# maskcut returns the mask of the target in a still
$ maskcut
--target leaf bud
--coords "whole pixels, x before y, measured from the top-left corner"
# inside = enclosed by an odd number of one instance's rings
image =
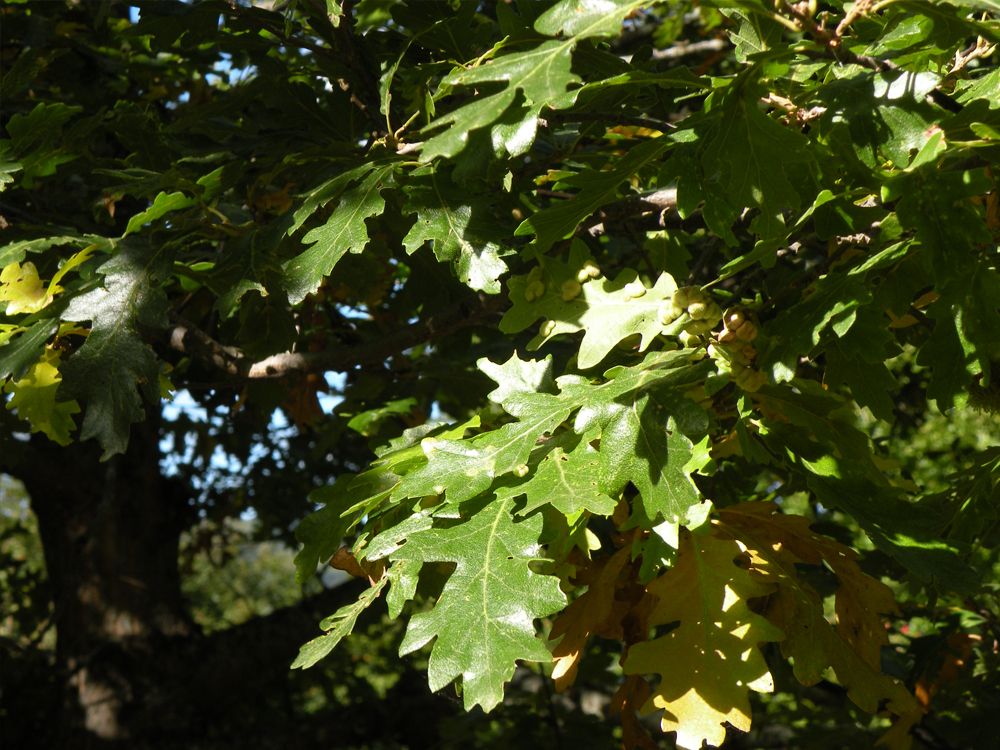
[[[599,267],[593,261],[588,259],[576,274],[576,280],[581,284],[585,282],[589,279],[594,279],[600,277],[602,272]]]
[[[432,487],[433,492],[437,495],[443,495],[446,489],[444,485],[438,484]]]
[[[581,292],[582,288],[581,283],[573,279],[570,279],[563,282],[561,286],[561,297],[563,301],[569,301],[577,297]]]
[[[540,332],[543,337],[547,337],[553,335],[557,326],[556,320],[547,320],[541,325]]]
[[[704,302],[699,301],[688,304],[687,311],[693,320],[702,320],[708,317],[708,313],[710,312],[710,306]]]
[[[665,326],[670,324],[679,317],[682,311],[679,311],[670,301],[664,302],[658,307],[657,314],[658,320],[660,324]]]
[[[696,288],[690,287],[680,287],[672,294],[672,302],[678,307],[686,310],[691,301],[690,292]]]
[[[635,279],[624,287],[623,292],[626,299],[636,299],[642,297],[646,292],[646,288],[640,279]]]
[[[699,335],[707,333],[715,326],[711,320],[693,320],[685,326],[685,331],[694,334]]]
[[[700,343],[700,338],[699,336],[688,331],[684,330],[679,333],[677,338],[682,347],[688,348],[697,347]]]
[[[519,478],[523,478],[527,475],[529,471],[529,467],[525,464],[519,464],[513,471],[514,475]]]
[[[539,279],[529,281],[529,282],[525,288],[524,295],[525,300],[529,302],[534,301],[542,297],[545,293],[545,284]]]

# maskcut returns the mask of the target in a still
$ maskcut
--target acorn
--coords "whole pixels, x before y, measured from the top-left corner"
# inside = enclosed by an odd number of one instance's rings
[[[668,325],[676,320],[683,312],[683,310],[673,305],[672,302],[666,301],[659,306],[657,312],[657,317],[660,324],[664,326]]]
[[[636,299],[644,296],[646,292],[646,288],[640,279],[636,279],[626,285],[623,290],[626,299]]]
[[[717,304],[711,300],[700,300],[690,303],[687,308],[687,311],[692,318],[696,320],[702,320],[717,321],[721,316],[721,310]]]
[[[546,288],[544,282],[538,279],[530,280],[530,274],[529,276],[529,281],[526,286],[524,292],[524,297],[526,301],[531,302],[541,298],[545,294]]]
[[[561,297],[563,301],[570,301],[581,294],[582,287],[581,283],[574,279],[570,279],[563,282],[560,289],[561,293]]]
[[[699,335],[698,335],[685,330],[678,334],[677,338],[682,347],[688,348],[692,348],[700,345],[701,339]]]
[[[749,368],[745,368],[734,371],[734,380],[739,387],[745,391],[750,392],[757,392],[767,381],[766,375],[761,371]]]
[[[724,324],[727,329],[734,332],[740,328],[747,320],[745,313],[740,308],[730,308],[725,311],[723,319]]]
[[[680,287],[674,291],[672,298],[672,302],[679,308],[686,310],[691,302],[695,300],[694,294],[701,294],[700,290],[695,287]]]
[[[588,259],[578,271],[576,275],[576,280],[581,284],[585,282],[589,279],[594,279],[600,277],[602,273],[600,268],[593,261]]]
[[[747,320],[734,332],[737,339],[744,342],[751,342],[757,337],[758,331],[757,327],[751,320]]]
[[[714,323],[710,320],[693,320],[685,326],[684,330],[690,333],[698,335],[708,333],[714,327]]]

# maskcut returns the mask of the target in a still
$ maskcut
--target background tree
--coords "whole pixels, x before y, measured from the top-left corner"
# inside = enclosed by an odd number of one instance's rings
[[[52,596],[25,594],[9,651],[28,674],[46,615],[55,625],[48,726],[21,720],[10,736],[68,745],[263,746],[326,742],[375,746],[499,745],[529,730],[539,743],[700,747],[703,742],[760,747],[858,746],[880,736],[889,747],[988,747],[997,685],[995,363],[1000,345],[996,157],[1000,130],[997,5],[991,1],[852,3],[449,2],[305,1],[256,7],[233,2],[19,3],[3,8],[3,139],[0,143],[0,373],[6,394],[1,468],[23,484],[38,523],[47,579],[33,565],[14,573]],[[301,541],[295,567],[313,596],[266,585],[239,597],[259,604],[239,615],[198,569],[249,528],[260,542]],[[319,620],[327,633],[303,646],[294,666],[314,666],[357,624],[378,622],[384,610],[397,623],[335,652],[323,677],[286,671]],[[324,591],[315,574],[328,559],[356,582]],[[418,688],[416,666],[473,713]],[[263,585],[275,548],[256,546],[253,571]],[[245,583],[236,555],[214,575]],[[421,654],[403,665],[382,656],[386,647]]]

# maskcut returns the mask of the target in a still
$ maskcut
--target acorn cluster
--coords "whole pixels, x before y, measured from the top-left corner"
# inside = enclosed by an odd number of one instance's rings
[[[722,315],[722,309],[708,294],[697,287],[679,287],[674,293],[670,301],[663,304],[659,311],[659,322],[666,327],[686,315],[687,320],[677,337],[682,347],[700,346],[702,337],[716,327]]]
[[[768,381],[766,375],[755,367],[757,351],[752,342],[757,338],[758,329],[756,324],[743,309],[731,308],[723,314],[724,329],[716,336],[716,342],[709,346],[709,353],[716,361],[721,370],[730,373],[735,383],[744,391],[755,392]]]

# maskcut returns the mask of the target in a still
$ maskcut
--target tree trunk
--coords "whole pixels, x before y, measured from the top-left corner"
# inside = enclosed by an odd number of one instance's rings
[[[60,447],[41,438],[26,443],[6,438],[0,446],[0,470],[22,480],[37,516],[54,608],[57,683],[61,686],[60,712],[47,723],[52,737],[31,736],[36,746],[81,750],[124,748],[135,750],[252,746],[284,747],[282,737],[295,737],[303,718],[295,706],[286,704],[291,694],[289,667],[302,643],[318,634],[318,620],[356,598],[366,583],[358,580],[208,637],[192,623],[181,594],[178,555],[179,534],[193,522],[187,489],[161,474],[156,424],[134,425],[128,452],[101,464],[98,449],[91,441]],[[264,743],[265,732],[279,739]],[[14,736],[27,736],[22,726]]]
[[[160,474],[157,425],[155,419],[133,427],[128,452],[101,464],[98,450],[91,440],[61,449],[36,435],[18,465],[7,469],[24,482],[38,520],[53,597],[57,642],[57,662],[65,691],[62,717],[58,717],[59,747],[100,747],[122,743],[148,732],[152,711],[160,702],[158,677],[163,671],[159,646],[172,638],[190,636],[195,630],[183,606],[177,557],[180,532],[186,525],[186,495]],[[160,716],[155,723],[172,720],[170,716]]]

